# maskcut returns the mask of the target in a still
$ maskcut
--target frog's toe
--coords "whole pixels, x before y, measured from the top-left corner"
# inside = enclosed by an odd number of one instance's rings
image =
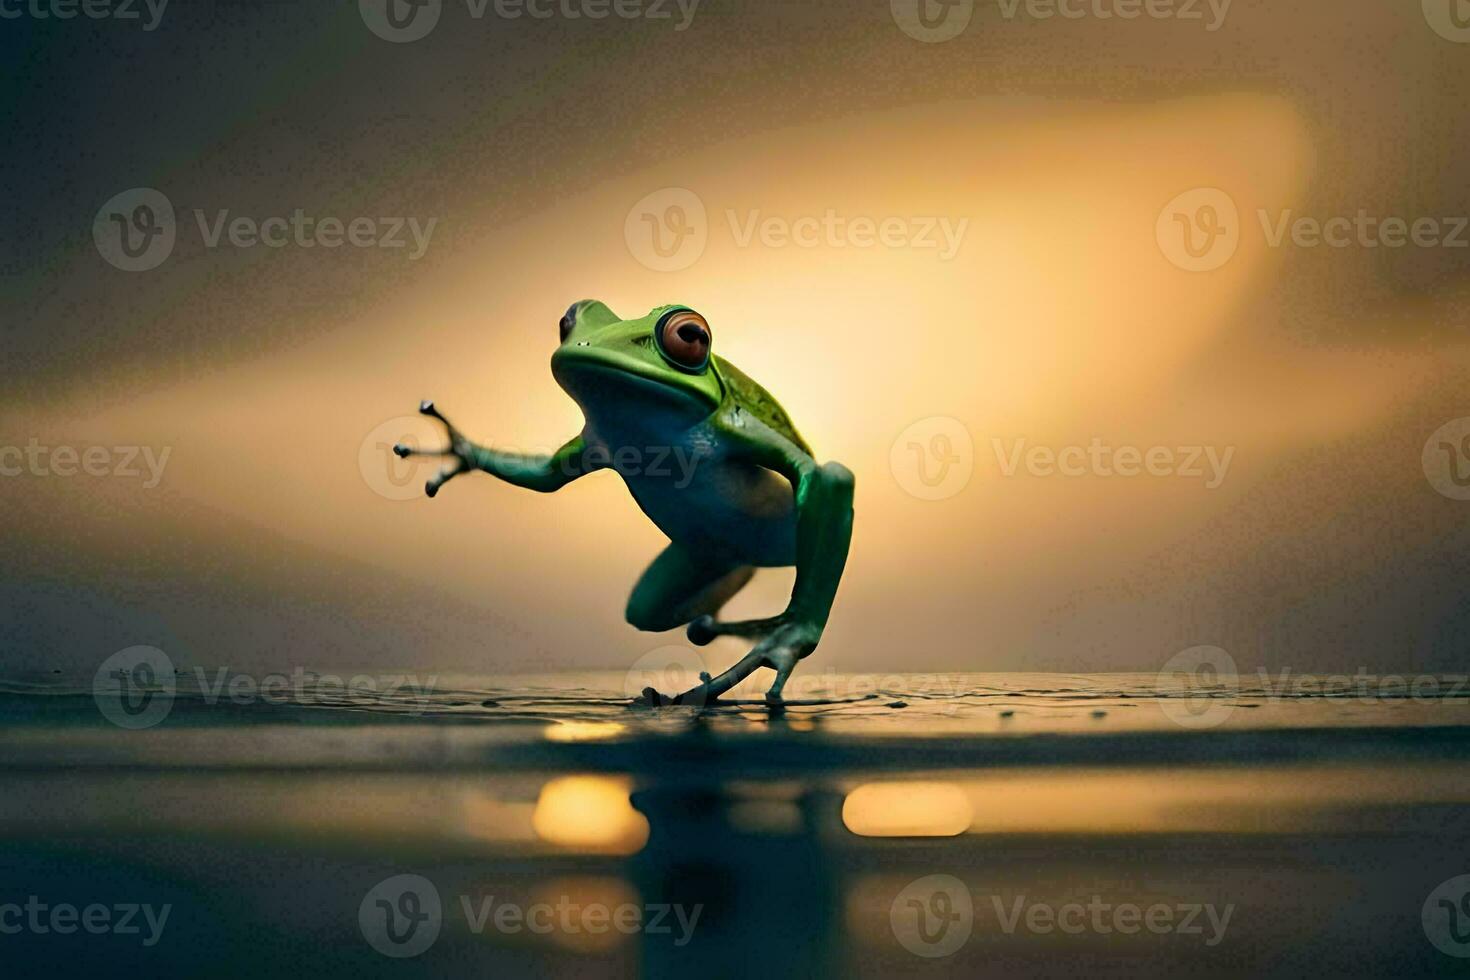
[[[697,618],[689,624],[686,630],[686,636],[691,643],[697,646],[709,645],[719,634],[714,617],[710,615],[704,615]]]
[[[401,458],[407,458],[413,456],[440,457],[454,455],[453,448],[437,449],[431,449],[412,446],[400,442],[391,447],[395,455]]]
[[[701,685],[679,695],[665,696],[652,687],[645,687],[634,703],[640,705],[655,708],[677,706],[701,707],[715,703],[716,699],[708,694],[708,685],[711,679],[709,673],[701,673]]]
[[[426,482],[425,489],[427,496],[431,498],[435,497],[444,484],[455,477],[469,470],[469,466],[463,458],[457,458],[453,464],[444,468],[432,478]]]
[[[393,453],[401,458],[407,458],[413,456],[442,457],[454,454],[451,449],[430,449],[414,447],[403,443],[393,445]]]
[[[783,689],[800,658],[797,648],[790,646],[778,646],[767,651],[765,665],[776,671],[775,680],[766,695],[766,702],[771,703],[783,703]]]

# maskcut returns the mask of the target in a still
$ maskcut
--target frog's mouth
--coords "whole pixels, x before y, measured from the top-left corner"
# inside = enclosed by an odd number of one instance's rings
[[[646,414],[657,412],[694,423],[706,417],[717,407],[695,391],[668,382],[667,372],[636,357],[616,351],[590,348],[560,348],[552,357],[552,373],[559,385],[590,415],[605,417],[626,413]]]

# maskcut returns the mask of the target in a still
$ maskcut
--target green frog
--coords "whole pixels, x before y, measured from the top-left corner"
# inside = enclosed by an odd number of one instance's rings
[[[671,541],[638,580],[626,607],[626,620],[641,631],[665,631],[685,626],[689,642],[702,646],[725,634],[757,640],[744,658],[716,677],[702,672],[699,685],[670,698],[646,688],[643,698],[653,704],[710,704],[761,667],[776,673],[766,699],[777,704],[796,663],[811,654],[821,639],[846,562],[853,523],[854,476],[839,462],[820,464],[779,403],[765,389],[714,352],[709,320],[686,305],[660,306],[640,318],[623,320],[599,300],[573,303],[559,321],[560,344],[550,358],[553,377],[582,410],[584,429],[549,456],[511,453],[473,443],[428,400],[419,409],[445,426],[450,444],[440,451],[395,446],[396,454],[454,457],[425,487],[430,498],[455,476],[478,469],[527,490],[552,492],[589,473],[611,468],[622,477],[637,505]],[[719,621],[715,615],[751,578],[757,567],[796,566],[795,584],[787,608],[776,616],[743,621]]]

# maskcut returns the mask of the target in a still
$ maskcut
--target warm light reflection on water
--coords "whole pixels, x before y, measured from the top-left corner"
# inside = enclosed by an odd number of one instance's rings
[[[532,842],[537,838],[532,829],[533,803],[504,799],[486,790],[472,790],[464,792],[461,802],[461,813],[464,836],[477,841],[500,843]]]
[[[631,934],[641,921],[641,901],[637,892],[626,880],[610,876],[576,875],[551,879],[535,889],[530,900],[531,904],[550,907],[557,914],[559,927],[543,933],[550,942],[583,954],[604,953],[633,940]]]
[[[948,782],[886,782],[861,785],[849,793],[843,805],[842,818],[847,829],[860,836],[877,837],[938,837],[959,835],[971,827],[972,815],[970,798],[958,785]]]
[[[632,780],[622,777],[584,775],[561,777],[550,780],[542,788],[532,819],[532,824],[538,836],[548,843],[571,848],[619,854],[635,854],[646,842],[649,830],[647,820],[632,807],[630,800]]]
[[[1228,767],[1177,769],[1021,771],[979,774],[952,782],[893,782],[861,784],[850,790],[842,808],[843,822],[850,832],[864,837],[951,836],[963,833],[988,834],[1274,833],[1333,829],[1346,815],[1364,804],[1365,786],[1399,803],[1458,804],[1470,802],[1470,774],[1448,768],[1398,767],[1295,766],[1269,769]]]
[[[594,722],[564,721],[547,727],[544,736],[551,742],[579,742],[603,740],[619,736],[627,731],[627,726],[614,722]]]

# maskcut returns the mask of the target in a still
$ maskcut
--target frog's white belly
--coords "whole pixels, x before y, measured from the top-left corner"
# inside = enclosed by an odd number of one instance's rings
[[[646,438],[634,442],[598,440],[614,457],[614,464],[642,511],[674,542],[700,552],[722,554],[739,563],[766,566],[793,565],[796,557],[796,521],[793,490],[788,480],[768,469],[730,458],[710,427],[702,425],[678,433],[671,439]],[[616,463],[616,445],[641,445],[650,447],[625,452],[625,466]]]

